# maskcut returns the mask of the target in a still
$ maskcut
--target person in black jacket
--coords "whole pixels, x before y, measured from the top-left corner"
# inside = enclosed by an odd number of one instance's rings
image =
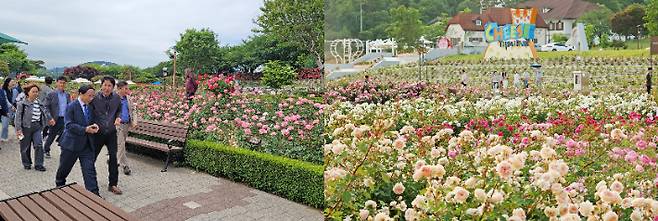
[[[649,67],[648,70],[648,72],[646,76],[646,83],[647,93],[650,94],[651,94],[652,84],[652,67]]]
[[[96,119],[95,123],[99,125],[100,129],[98,133],[94,136],[96,160],[103,146],[106,146],[109,154],[108,166],[109,178],[108,176],[109,184],[108,191],[109,191],[119,196],[122,192],[118,187],[118,165],[117,154],[118,148],[117,131],[116,126],[121,124],[120,114],[121,106],[121,99],[117,94],[113,92],[116,82],[112,77],[104,77],[101,81],[102,83],[101,92],[97,94],[91,103]]]
[[[1,91],[0,92],[0,119],[1,117],[4,122],[4,118],[8,118],[9,116],[10,109],[9,108],[8,100],[6,97],[4,90],[3,90]],[[4,139],[0,138],[0,142],[4,142]],[[4,127],[8,127],[8,125],[6,126],[3,124],[2,126]],[[0,148],[1,150],[1,146]]]

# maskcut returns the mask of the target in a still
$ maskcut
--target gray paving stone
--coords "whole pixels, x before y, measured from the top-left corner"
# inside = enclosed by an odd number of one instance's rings
[[[187,207],[181,205],[191,200],[181,202],[179,207],[173,207],[161,208],[157,211],[147,211],[139,208],[152,207],[157,209],[159,204],[184,197],[217,191],[223,191],[221,187],[229,187],[243,184],[237,184],[229,180],[215,177],[183,167],[170,167],[168,172],[164,173],[160,172],[163,162],[160,160],[128,152],[128,158],[131,164],[132,175],[126,176],[119,172],[119,186],[123,191],[123,195],[115,195],[107,191],[108,177],[106,148],[100,153],[97,164],[97,177],[101,196],[110,203],[145,220],[171,213],[171,217],[162,217],[157,220],[176,220],[177,215],[185,215]],[[228,195],[236,191],[244,191],[245,197],[241,198],[242,205],[232,205],[228,207],[218,207],[215,211],[194,216],[186,215],[191,220],[324,220],[320,210],[311,208],[262,191],[246,187],[241,187],[236,190],[232,188],[226,190]],[[7,143],[1,143],[0,156],[0,177],[11,177],[11,179],[0,179],[0,200],[18,196],[55,187],[54,178],[59,162],[60,147],[55,144],[51,147],[52,159],[45,159],[46,172],[38,172],[34,170],[24,170],[21,165],[18,142],[14,139]],[[77,162],[66,181],[83,184],[79,163]],[[217,199],[222,203],[232,203],[232,201],[224,201]],[[148,214],[136,214],[142,211]],[[15,136],[10,132],[10,138]]]

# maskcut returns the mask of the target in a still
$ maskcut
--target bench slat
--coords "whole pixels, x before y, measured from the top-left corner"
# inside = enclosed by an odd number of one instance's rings
[[[72,221],[72,219],[64,214],[63,212],[58,209],[48,201],[40,195],[36,194],[28,196],[39,205],[58,221]]]
[[[172,146],[170,151],[170,148],[169,150],[166,144],[163,144],[151,141],[139,139],[137,138],[129,137],[126,139],[126,143],[132,144],[140,146],[147,147],[151,149],[156,149],[165,152],[182,150],[182,147]]]
[[[6,202],[0,202],[0,218],[3,220],[18,220],[18,221],[22,220],[12,209]]]
[[[67,203],[63,200],[51,192],[45,192],[40,194],[53,205],[63,212],[69,217],[76,219],[74,220],[87,221],[91,221],[91,219],[90,219],[81,213],[72,206]]]
[[[73,198],[60,189],[58,189],[51,191],[51,192],[59,197],[64,201],[72,206],[82,213],[84,214],[91,219],[95,221],[100,220],[107,220],[99,214],[91,209],[85,205],[84,205],[77,200]]]
[[[27,208],[18,201],[14,200],[10,200],[6,203],[24,220],[38,220]]]
[[[185,141],[185,137],[178,137],[166,135],[156,132],[140,130],[131,131],[134,133],[141,134],[164,139],[170,140],[169,139],[181,142],[183,142]]]
[[[187,135],[187,131],[173,131],[168,128],[163,127],[159,127],[139,126],[131,130],[133,132],[145,132],[152,133],[156,134],[153,136],[164,136],[176,138],[180,139],[181,138],[185,138]]]
[[[109,220],[123,220],[123,219],[117,216],[112,212],[108,210],[104,207],[101,205],[95,203],[90,199],[74,190],[67,187],[68,188],[62,188],[62,192],[63,191],[68,194],[73,198],[77,200],[99,214],[105,218]]]
[[[140,124],[135,128],[140,128],[144,130],[153,130],[157,132],[162,132],[166,134],[177,136],[184,136],[189,128],[187,126],[181,127],[179,127],[171,125],[163,125],[148,123],[143,123],[145,124]]]
[[[23,197],[17,198],[17,200],[33,213],[39,220],[48,221],[53,221],[56,220],[45,211],[37,204],[31,199],[28,197]]]
[[[97,204],[102,206],[106,209],[110,211],[114,214],[120,217],[124,220],[136,220],[136,218],[130,215],[124,211],[116,207],[101,199],[97,196],[88,191],[81,186],[79,185],[71,185],[71,190],[75,191],[80,194],[84,196]]]

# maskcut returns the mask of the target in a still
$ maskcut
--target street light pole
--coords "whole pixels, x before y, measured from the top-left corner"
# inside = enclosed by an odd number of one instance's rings
[[[360,6],[360,33],[364,32],[363,31],[363,1],[361,1]]]
[[[636,28],[637,26],[637,37],[636,35],[637,41],[637,49],[640,49],[640,33],[641,25],[637,25]]]

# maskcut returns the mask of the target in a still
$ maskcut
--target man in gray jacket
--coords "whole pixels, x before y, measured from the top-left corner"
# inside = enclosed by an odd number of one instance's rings
[[[47,97],[53,90],[51,86],[53,82],[53,78],[49,76],[48,76],[46,77],[45,78],[45,84],[40,87],[38,99],[41,104],[45,104],[45,99],[46,101]],[[46,138],[47,137],[50,126],[46,125],[43,130],[42,133],[42,138]]]
[[[47,120],[51,124],[55,124],[49,128],[49,132],[44,145],[45,158],[50,158],[50,148],[56,137],[60,137],[63,131],[64,127],[64,117],[66,108],[70,102],[70,96],[65,90],[67,80],[64,76],[57,78],[56,85],[56,90],[48,94],[44,100],[44,104],[51,114],[51,118]]]

